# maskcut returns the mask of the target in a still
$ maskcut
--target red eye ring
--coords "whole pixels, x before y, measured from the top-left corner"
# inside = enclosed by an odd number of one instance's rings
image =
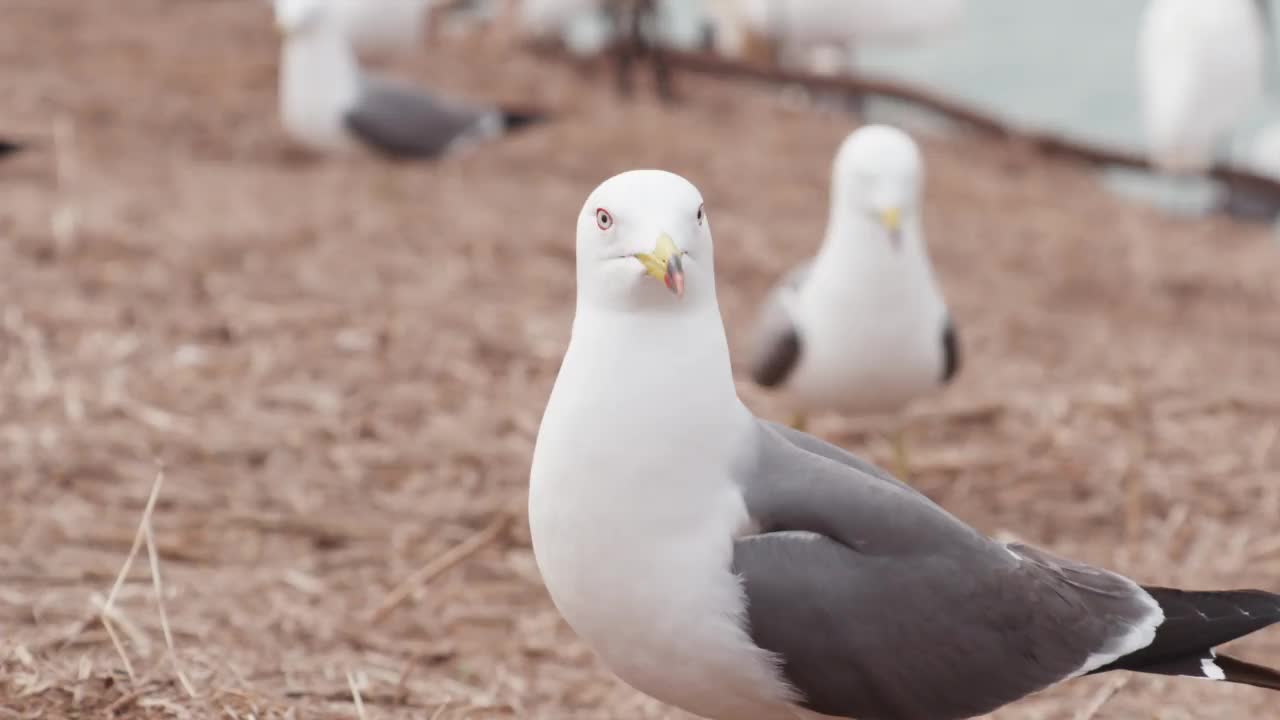
[[[699,225],[703,224],[705,217],[705,209],[704,211],[705,204],[700,204],[700,205],[697,211],[697,220]]]
[[[613,219],[610,213],[603,208],[597,208],[595,214],[598,227],[603,231],[609,230],[613,225]]]

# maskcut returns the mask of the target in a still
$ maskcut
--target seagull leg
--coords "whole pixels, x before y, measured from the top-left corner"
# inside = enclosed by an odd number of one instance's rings
[[[807,417],[804,413],[796,411],[792,415],[788,422],[789,426],[794,429],[803,432],[806,430],[807,424]]]
[[[668,102],[675,100],[672,84],[672,72],[660,37],[659,8],[657,0],[638,0],[636,26],[640,26],[642,19],[647,22],[647,33],[643,33],[646,53],[653,68],[656,91],[661,100]]]
[[[893,475],[905,483],[909,482],[910,470],[910,461],[907,440],[907,431],[906,427],[901,427],[893,433],[891,442],[893,454]]]

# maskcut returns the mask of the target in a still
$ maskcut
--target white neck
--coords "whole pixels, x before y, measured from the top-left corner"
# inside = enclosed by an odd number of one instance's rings
[[[338,26],[327,24],[311,28],[299,35],[286,38],[282,53],[280,72],[280,110],[283,123],[299,139],[314,145],[329,147],[346,143],[342,116],[358,99],[360,70],[354,53]]]
[[[643,423],[631,430],[647,440],[659,433],[675,437],[690,423],[714,419],[700,415],[702,410],[741,408],[732,378],[728,345],[718,307],[713,297],[699,299],[697,306],[679,310],[619,311],[579,305],[575,316],[572,337],[560,375],[573,374],[575,392],[588,395],[575,401],[600,402],[602,409],[634,397],[639,408],[655,409],[658,417],[646,417],[646,412],[607,413],[610,423]],[[556,409],[554,391],[548,413]]]
[[[722,321],[714,300],[705,299],[677,310],[638,312],[579,306],[569,347],[538,434],[531,474],[529,522],[537,564],[555,604],[567,621],[622,679],[643,692],[706,717],[761,717],[761,707],[777,718],[787,691],[767,654],[754,645],[743,629],[741,585],[732,571],[733,538],[748,526],[747,510],[731,473],[754,421],[735,393]]]
[[[579,306],[574,322],[572,337],[540,427],[532,476],[535,492],[539,484],[550,483],[562,489],[571,484],[578,498],[595,498],[605,507],[625,510],[630,497],[661,514],[690,506],[685,500],[698,494],[680,470],[693,463],[728,461],[751,415],[738,399],[731,372],[728,347],[717,304],[706,301],[680,312],[626,312]],[[688,438],[697,436],[721,445],[694,447]],[[643,522],[678,522],[676,518],[649,517]],[[717,478],[705,477],[706,483],[717,483]],[[601,474],[601,468],[615,469]]]
[[[837,297],[849,300],[866,297],[870,294],[884,294],[891,297],[918,297],[935,293],[935,283],[919,217],[916,213],[904,217],[900,245],[896,250],[882,227],[870,219],[853,213],[833,211],[825,239],[815,259],[806,287],[831,299]]]

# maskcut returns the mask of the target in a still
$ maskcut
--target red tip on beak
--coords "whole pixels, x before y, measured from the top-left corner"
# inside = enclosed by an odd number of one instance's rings
[[[679,297],[683,297],[684,287],[684,274],[680,254],[675,254],[668,260],[664,281],[666,287]]]

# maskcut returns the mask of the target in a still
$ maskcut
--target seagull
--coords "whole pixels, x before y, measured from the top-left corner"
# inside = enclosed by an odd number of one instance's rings
[[[406,52],[422,46],[425,33],[434,23],[438,11],[447,13],[452,7],[441,7],[433,0],[321,0],[334,15],[342,33],[357,53]],[[265,0],[266,4],[273,7],[278,0]]]
[[[1192,592],[1153,587],[1022,544],[1004,544],[988,538],[875,466],[808,434],[755,418],[737,396],[715,286],[712,235],[702,196],[688,180],[668,172],[638,169],[608,179],[589,195],[577,219],[577,296],[571,338],[536,437],[527,510],[536,562],[554,604],[573,629],[623,681],[654,698],[712,720],[772,720],[825,717],[888,720],[949,720],[982,714],[1078,675],[1117,670],[1206,678],[1280,690],[1280,672],[1216,653],[1215,646],[1280,621],[1280,595],[1259,591]]]
[[[1212,166],[1216,149],[1262,97],[1266,16],[1256,0],[1151,0],[1146,7],[1140,23],[1137,48],[1139,94],[1148,154],[1157,170],[1172,175],[1201,174]]]
[[[284,128],[301,144],[320,151],[369,150],[394,159],[435,158],[469,144],[494,138],[542,120],[539,115],[491,107],[470,107],[398,81],[373,76],[363,72],[329,0],[275,0],[276,23],[285,37],[280,72],[280,110]]]
[[[895,411],[952,381],[960,368],[960,349],[957,332],[931,269],[922,229],[923,160],[915,143],[904,131],[884,125],[866,125],[851,133],[838,148],[833,167],[829,218],[826,236],[816,257],[789,271],[767,297],[758,317],[750,375],[759,386],[779,390],[795,410],[791,425],[803,430],[808,412],[828,410],[870,414]],[[902,431],[894,442],[900,472],[905,473],[906,453]]]

